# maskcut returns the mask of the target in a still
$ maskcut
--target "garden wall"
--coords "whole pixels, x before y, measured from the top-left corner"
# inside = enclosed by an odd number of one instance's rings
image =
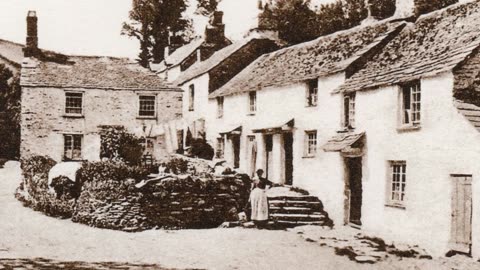
[[[79,172],[78,177],[83,183],[81,195],[78,199],[72,221],[81,223],[101,228],[129,231],[139,231],[154,228],[178,229],[187,228],[215,228],[224,222],[237,220],[237,215],[247,203],[250,186],[250,180],[246,177],[240,175],[215,177],[204,173],[201,175],[187,175],[150,183],[140,188],[134,186],[147,177],[139,169],[120,172],[127,167],[122,165],[99,163],[86,164]]]

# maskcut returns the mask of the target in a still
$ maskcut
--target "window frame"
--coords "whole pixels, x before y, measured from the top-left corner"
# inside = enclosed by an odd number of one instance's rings
[[[224,97],[222,96],[220,96],[216,98],[217,102],[217,118],[223,118],[224,112]]]
[[[195,86],[194,84],[190,84],[188,88],[188,111],[191,112],[195,111]]]
[[[249,92],[248,93],[248,114],[251,115],[255,115],[257,111],[257,91],[251,91]]]
[[[356,101],[356,94],[355,92],[347,94],[344,94],[343,99],[343,105],[342,118],[343,120],[342,125],[344,129],[355,129],[355,125]]]
[[[63,160],[66,161],[82,161],[83,159],[83,152],[84,138],[83,134],[63,134]],[[76,139],[80,139],[79,140],[80,149],[75,149],[80,151],[79,156],[75,156],[74,154]],[[70,149],[67,148],[67,139],[70,138],[70,142],[68,146],[69,146]],[[70,155],[68,155],[68,151],[71,151]]]
[[[304,157],[314,157],[317,155],[318,151],[318,131],[316,130],[307,130],[305,131],[304,148]],[[309,137],[314,135],[314,138]]]
[[[404,160],[392,160],[388,162],[386,193],[386,206],[394,207],[398,208],[405,209],[407,198],[407,183],[408,178],[407,169],[407,162]]]
[[[220,137],[218,138],[217,138],[216,142],[215,157],[218,159],[224,159],[225,157],[225,138],[221,137]]]
[[[70,117],[82,117],[84,112],[84,92],[80,91],[65,91],[65,103],[64,112],[65,116]],[[71,107],[67,106],[69,105],[68,99],[73,97],[69,97],[68,95],[79,95],[80,97],[80,107]],[[78,110],[79,108],[80,112],[78,113],[72,112],[68,112],[69,109],[73,110],[77,109]]]
[[[306,107],[317,107],[318,105],[318,79],[313,79],[315,80],[310,80],[307,82],[306,99]]]
[[[403,84],[399,85],[399,123],[400,129],[418,128],[421,126],[422,116],[422,97],[421,80],[416,80]]]
[[[157,116],[157,97],[155,94],[141,93],[142,94],[138,94],[138,106],[137,117],[140,118],[146,119],[151,118],[156,118]],[[154,106],[153,111],[153,115],[142,115],[142,97],[147,97],[151,98],[153,97]]]

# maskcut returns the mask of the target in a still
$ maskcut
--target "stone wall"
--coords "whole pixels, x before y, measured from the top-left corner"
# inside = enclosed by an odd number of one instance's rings
[[[182,179],[177,178],[147,185],[140,189],[135,188],[135,181],[125,181],[121,182],[110,180],[99,182],[86,182],[83,186],[72,220],[81,223],[96,227],[127,231],[140,231],[155,228],[180,229],[185,228],[215,228],[225,221],[233,221],[237,219],[238,212],[242,211],[248,200],[250,182],[241,176],[206,179],[194,178],[189,177]]]
[[[22,93],[21,156],[25,158],[34,155],[42,155],[51,157],[58,162],[63,159],[63,134],[83,134],[83,158],[92,161],[99,160],[100,142],[99,126],[112,125],[123,125],[130,133],[143,126],[148,126],[157,124],[180,117],[182,110],[181,105],[182,93],[173,91],[159,91],[147,92],[116,90],[76,89],[84,93],[83,102],[83,116],[75,118],[65,117],[65,90],[60,88],[42,88],[22,87]],[[157,117],[153,119],[138,119],[138,95],[141,93],[157,95]]]

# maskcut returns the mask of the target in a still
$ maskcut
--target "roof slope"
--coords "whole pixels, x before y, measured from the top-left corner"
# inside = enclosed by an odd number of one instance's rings
[[[458,4],[451,7],[422,16],[413,24],[409,25],[377,55],[363,69],[346,81],[347,82],[335,91],[339,92],[349,92],[405,82],[423,77],[430,76],[453,69],[475,50],[480,44],[480,1],[475,1],[464,4]]]
[[[204,38],[196,38],[187,44],[183,46],[180,47],[162,61],[157,68],[154,68],[159,72],[160,72],[166,69],[171,66],[176,66],[180,64],[200,47],[201,47],[205,40]]]
[[[13,65],[18,66],[20,67],[24,56],[23,50],[24,46],[20,44],[0,39],[0,57],[6,60]]]
[[[463,101],[455,100],[454,104],[458,110],[479,132],[480,130],[480,107],[477,106],[472,104],[461,102]]]
[[[51,61],[41,61],[31,58],[24,62],[21,75],[21,86],[46,87],[75,88],[100,89],[127,90],[180,90],[168,83],[149,70],[142,67],[132,60],[124,58],[77,56],[69,56],[67,63],[59,63]]]
[[[286,48],[263,56],[249,66],[222,88],[211,94],[211,98],[218,96],[228,95],[241,92],[254,91],[271,86],[281,86],[340,72],[354,66],[362,66],[360,65],[353,65],[358,61],[393,33],[398,31],[405,23],[383,22],[367,26],[359,26],[354,28],[318,38],[312,41],[303,43]]]
[[[208,72],[214,68],[218,65],[224,60],[248,44],[248,43],[254,39],[249,38],[243,39],[235,42],[228,46],[214,53],[211,57],[204,61],[196,63],[179,76],[179,78],[173,83],[180,85],[190,80]]]

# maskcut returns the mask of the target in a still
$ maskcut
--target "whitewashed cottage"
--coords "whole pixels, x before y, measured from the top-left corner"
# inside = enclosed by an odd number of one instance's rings
[[[270,180],[302,187],[319,196],[336,225],[350,225],[390,240],[423,245],[434,255],[443,255],[450,251],[470,253],[476,258],[480,257],[479,200],[480,186],[476,177],[480,172],[478,162],[480,155],[480,105],[477,88],[480,70],[478,57],[480,3],[476,1],[458,5],[419,17],[415,23],[401,23],[397,18],[402,17],[415,18],[415,13],[426,1],[397,1],[397,16],[393,19],[340,32],[262,56],[224,86],[208,95],[210,111],[218,110],[217,118],[206,130],[210,140],[218,140],[219,149],[224,151],[225,158],[232,164],[237,163],[241,171],[251,174],[258,168],[266,169]]]

